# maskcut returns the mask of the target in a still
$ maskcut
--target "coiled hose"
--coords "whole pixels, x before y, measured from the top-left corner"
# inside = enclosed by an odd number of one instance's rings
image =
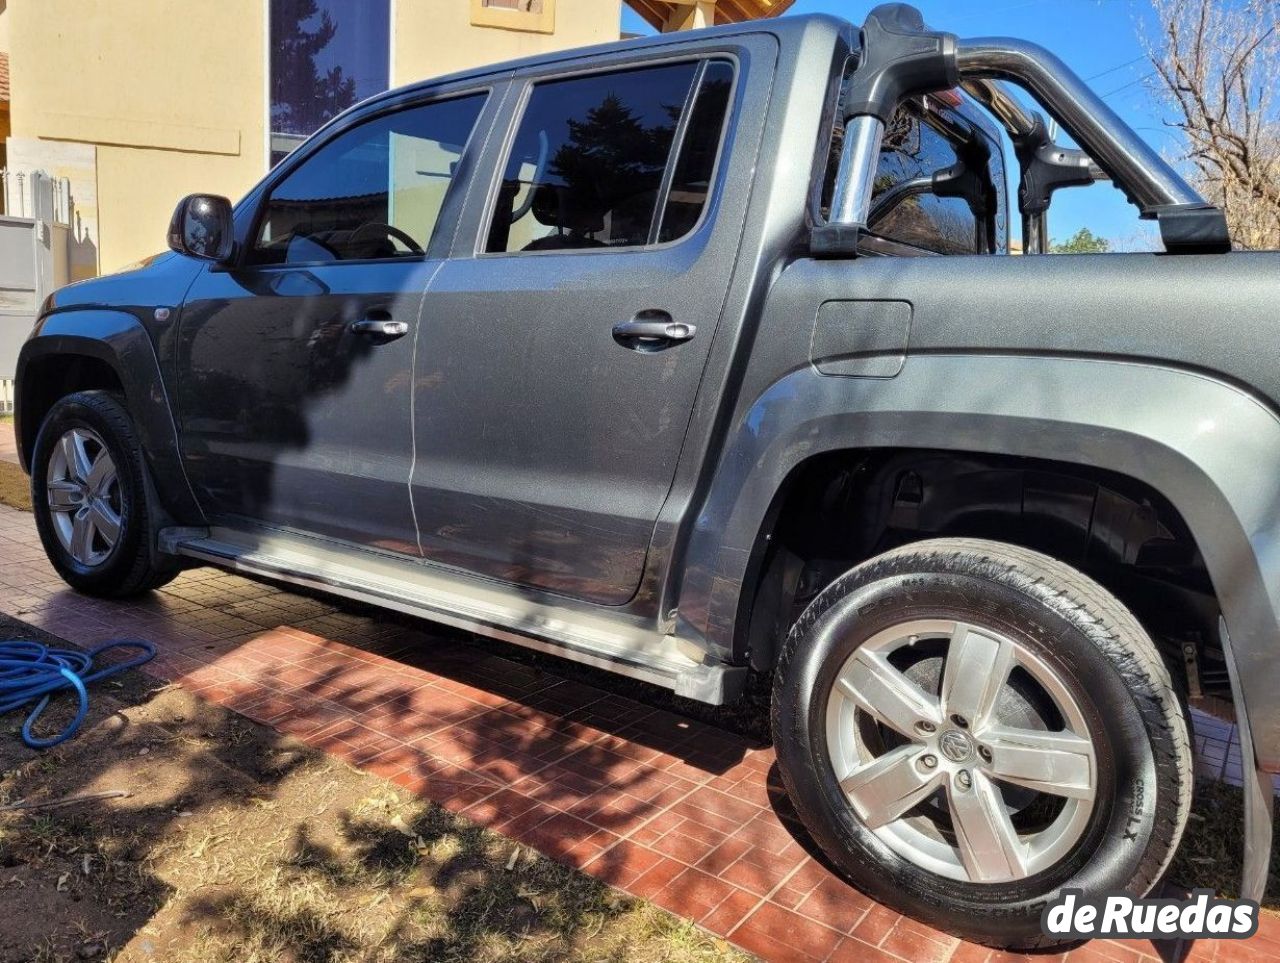
[[[46,748],[59,744],[74,735],[86,717],[89,706],[88,685],[145,663],[155,656],[157,648],[149,642],[123,639],[108,642],[87,652],[49,647],[32,641],[0,641],[0,715],[36,701],[21,729],[23,741],[31,748]],[[54,694],[65,689],[74,689],[78,699],[78,710],[73,720],[57,736],[40,738],[32,734],[32,729]],[[141,654],[129,660],[110,664],[94,671],[94,660],[101,654],[114,648],[133,648],[141,650]]]

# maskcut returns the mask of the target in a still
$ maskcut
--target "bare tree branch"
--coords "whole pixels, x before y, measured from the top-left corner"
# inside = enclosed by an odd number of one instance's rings
[[[1180,158],[1191,165],[1191,178],[1206,197],[1224,208],[1236,243],[1245,248],[1280,248],[1280,85],[1280,5],[1274,0],[1151,0],[1160,26],[1155,39],[1143,37],[1163,99],[1180,115],[1166,124],[1183,132],[1187,145]]]

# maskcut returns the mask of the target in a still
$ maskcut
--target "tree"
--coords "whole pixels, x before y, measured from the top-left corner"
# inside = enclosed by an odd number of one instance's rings
[[[562,179],[567,186],[580,194],[611,198],[634,191],[643,178],[660,172],[665,165],[674,131],[674,124],[648,127],[614,93],[607,93],[599,105],[588,110],[584,120],[568,119],[569,137],[552,157],[550,173]]]
[[[1224,209],[1235,242],[1245,248],[1280,248],[1280,102],[1277,90],[1280,80],[1280,7],[1274,0],[1152,0],[1159,24],[1159,38],[1143,38],[1165,101],[1175,112],[1175,118],[1164,122],[1184,132],[1186,143],[1184,159],[1192,165],[1192,183],[1211,201]]]
[[[309,134],[357,101],[355,78],[346,77],[341,66],[335,66],[321,76],[315,60],[333,41],[338,29],[328,11],[321,11],[315,0],[271,0],[272,49],[271,58],[271,120],[273,132]]]
[[[664,108],[671,123],[648,126],[614,93],[606,93],[599,105],[588,109],[584,120],[568,119],[569,136],[551,158],[548,174],[560,183],[561,226],[571,226],[571,232],[593,234],[602,229],[605,212],[611,212],[615,237],[626,232],[623,221],[637,213],[625,205],[623,201],[642,195],[649,188],[657,189],[671,148],[676,120],[682,107]],[[640,212],[645,220],[652,214],[651,208]]]
[[[1050,246],[1050,252],[1056,254],[1081,254],[1106,253],[1110,250],[1111,244],[1107,239],[1095,235],[1086,227],[1082,227],[1072,236],[1064,242],[1053,242]]]

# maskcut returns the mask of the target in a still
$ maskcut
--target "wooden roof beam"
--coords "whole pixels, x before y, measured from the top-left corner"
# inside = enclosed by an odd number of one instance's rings
[[[776,16],[782,13],[793,4],[795,0],[625,0],[629,5],[656,29],[665,32],[699,28],[716,24],[735,23]]]

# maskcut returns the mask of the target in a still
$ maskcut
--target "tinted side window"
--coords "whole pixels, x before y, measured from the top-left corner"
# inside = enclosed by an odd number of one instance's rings
[[[303,162],[275,186],[267,200],[250,263],[275,264],[422,256],[430,240],[457,162],[474,127],[485,99],[483,93],[406,109],[378,117],[341,134]]]
[[[960,197],[939,197],[931,193],[923,193],[908,198],[895,205],[868,225],[868,229],[879,236],[941,254],[976,253],[977,222],[968,202]],[[880,196],[897,184],[934,173],[957,163],[958,157],[952,145],[943,135],[910,111],[899,109],[885,133],[873,192],[872,207]]]
[[[485,249],[490,252],[569,250],[646,245],[658,239],[656,218],[662,203],[661,240],[681,237],[697,222],[705,202],[723,129],[733,71],[729,64],[691,62],[539,83],[533,87],[507,161]],[[684,150],[672,151],[680,121],[686,110],[691,111]],[[676,163],[668,202],[663,204],[665,175],[669,164]]]
[[[990,152],[987,167],[987,175],[993,188],[992,205],[994,209],[989,212],[991,216],[992,246],[994,253],[1009,254],[1008,198],[1005,163],[1001,144],[984,134],[981,135]]]
[[[734,78],[733,65],[723,61],[712,61],[707,64],[692,106],[685,137],[677,160],[657,239],[662,242],[675,240],[690,232],[696,225],[707,202],[724,133]]]

